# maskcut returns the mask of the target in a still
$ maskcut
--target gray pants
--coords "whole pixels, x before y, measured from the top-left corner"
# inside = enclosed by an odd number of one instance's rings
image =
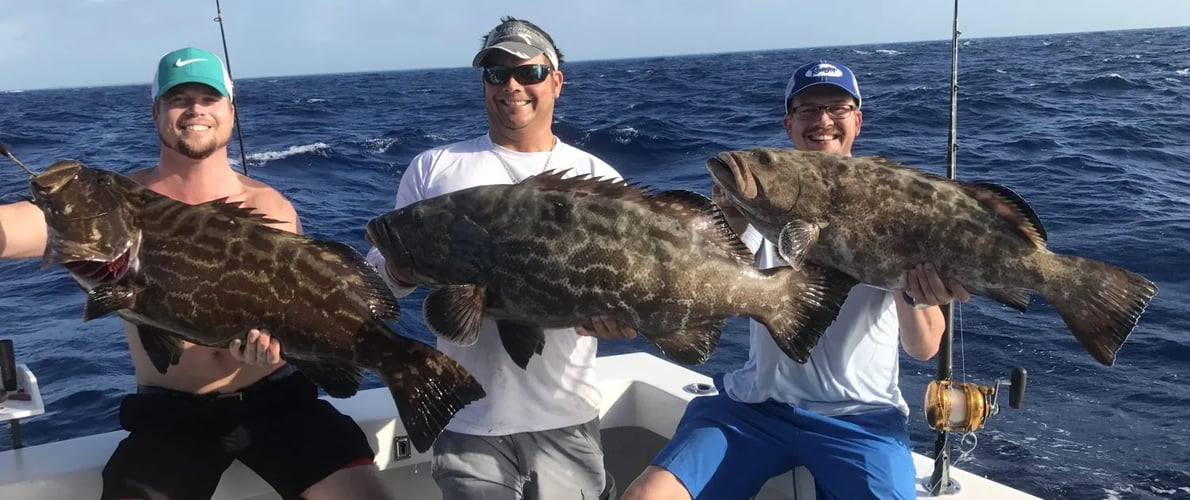
[[[445,431],[435,440],[432,473],[446,500],[598,500],[606,485],[598,419],[583,424],[545,431],[498,436],[476,436]]]

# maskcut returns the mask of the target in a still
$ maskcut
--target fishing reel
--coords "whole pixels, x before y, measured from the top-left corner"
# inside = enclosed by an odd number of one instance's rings
[[[998,394],[1004,385],[1009,386],[1009,406],[1015,409],[1021,408],[1025,391],[1027,374],[1025,369],[1018,367],[1013,370],[1009,381],[998,379],[992,386],[982,386],[969,382],[956,382],[949,380],[933,380],[927,387],[924,406],[927,422],[931,429],[944,431],[973,432],[982,427],[987,418],[1000,412],[997,403]]]

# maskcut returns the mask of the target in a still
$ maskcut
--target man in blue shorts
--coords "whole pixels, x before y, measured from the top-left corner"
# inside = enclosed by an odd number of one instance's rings
[[[714,377],[718,395],[695,398],[689,405],[671,441],[625,492],[623,500],[696,499],[745,499],[753,497],[770,478],[804,465],[814,475],[818,499],[915,498],[915,475],[907,428],[908,407],[898,388],[898,343],[914,358],[926,361],[936,354],[945,323],[939,305],[955,299],[966,301],[970,295],[958,285],[948,288],[928,262],[907,270],[908,291],[890,292],[863,285],[852,288],[836,321],[827,329],[805,365],[792,361],[777,347],[761,324],[750,321],[750,358],[741,369]],[[862,124],[861,97],[855,76],[847,67],[827,60],[799,66],[790,79],[785,92],[783,126],[797,149],[816,150],[849,156]],[[756,254],[756,266],[763,269],[785,265],[773,246],[749,225],[741,238]],[[713,196],[737,232],[747,224],[716,188]]]

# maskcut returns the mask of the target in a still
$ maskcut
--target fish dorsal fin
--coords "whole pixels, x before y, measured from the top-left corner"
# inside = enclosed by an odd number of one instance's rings
[[[227,202],[228,198],[226,197],[195,205],[195,206],[214,213],[236,218],[243,221],[256,223],[264,225],[277,224],[285,223],[284,222],[267,217],[251,208],[242,206],[243,201]]]
[[[712,200],[697,192],[686,190],[669,190],[650,195],[648,199],[654,209],[675,216],[681,220],[694,219],[692,223],[702,226],[700,228],[705,236],[724,250],[730,257],[744,264],[751,265],[754,257],[753,253],[743,242],[738,235],[730,226],[722,211]],[[700,215],[692,218],[690,208]]]
[[[1004,186],[988,182],[958,182],[964,191],[994,214],[1010,223],[1024,239],[1032,244],[1037,248],[1044,248],[1047,240],[1047,235],[1043,225],[1036,213],[1021,196]]]
[[[622,180],[594,177],[588,174],[581,174],[570,177],[565,177],[568,171],[551,170],[527,178],[518,184],[546,191],[561,191],[582,193],[606,196],[629,200],[643,201],[646,195],[645,190]]]

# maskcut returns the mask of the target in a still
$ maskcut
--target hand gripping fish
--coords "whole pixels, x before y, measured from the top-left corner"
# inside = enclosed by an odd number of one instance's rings
[[[832,322],[853,282],[843,274],[813,266],[759,270],[752,267],[752,254],[724,222],[721,212],[706,197],[689,191],[650,192],[624,183],[548,171],[513,185],[480,186],[430,198],[373,219],[366,226],[372,241],[388,260],[408,270],[418,282],[432,286],[423,306],[426,322],[437,335],[466,346],[477,342],[483,318],[494,320],[505,350],[524,369],[533,355],[541,353],[546,340],[543,330],[579,326],[595,315],[607,315],[635,328],[670,358],[685,365],[705,362],[717,345],[726,317],[747,315],[767,325],[778,346],[793,359],[804,362],[823,331]]]
[[[961,284],[968,291],[990,298],[1024,312],[1034,290],[1054,307],[1077,339],[1096,360],[1109,367],[1158,287],[1142,276],[1094,259],[1052,253],[1046,246],[1046,232],[1038,216],[1021,197],[1003,186],[989,183],[956,182],[877,157],[849,158],[819,152],[761,148],[720,154],[707,160],[707,167],[732,204],[769,240],[777,243],[782,257],[793,265],[808,262],[837,269],[865,283],[890,290],[905,289],[905,271],[922,262],[933,262],[944,282]]]
[[[426,451],[457,410],[485,395],[481,386],[461,365],[426,344],[400,336],[381,320],[396,320],[400,306],[372,266],[357,251],[341,243],[317,240],[264,225],[276,222],[223,199],[192,206],[160,195],[121,175],[73,161],[58,161],[30,181],[32,200],[44,213],[49,235],[43,266],[61,263],[87,293],[84,321],[114,312],[139,327],[141,343],[161,374],[182,355],[181,340],[212,347],[226,348],[233,339],[244,339],[249,328],[266,329],[281,342],[283,357],[335,398],[356,394],[366,367],[377,373],[389,389],[416,450]]]

